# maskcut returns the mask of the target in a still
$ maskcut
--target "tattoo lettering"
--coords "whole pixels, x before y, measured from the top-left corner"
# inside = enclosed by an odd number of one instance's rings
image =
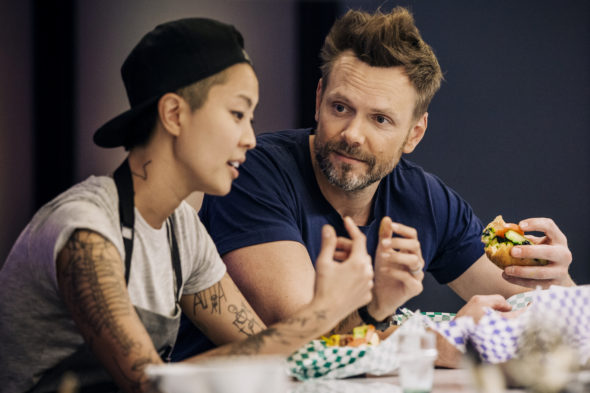
[[[147,180],[148,176],[147,177],[147,172],[146,168],[150,163],[151,165],[152,160],[150,160],[145,163],[144,163],[142,167],[143,169],[143,174],[139,174],[135,172],[131,171],[132,175],[136,176],[142,179],[143,180]]]
[[[234,318],[233,325],[237,327],[240,332],[248,336],[252,336],[261,330],[262,326],[258,323],[254,317],[253,311],[246,306],[243,302],[240,309],[235,305],[228,306],[228,311],[234,314]]]
[[[222,301],[225,301],[226,299],[222,284],[219,282],[213,286],[202,291],[194,295],[193,309],[195,314],[200,307],[204,310],[211,308],[211,314],[222,314]]]
[[[128,296],[117,251],[113,245],[100,236],[91,232],[78,230],[74,233],[60,254],[58,262],[58,277],[65,301],[70,305],[72,313],[80,323],[85,324],[96,336],[107,331],[127,356],[133,348],[136,343],[125,331],[119,323],[118,318],[129,315],[133,310],[125,300]],[[93,341],[91,336],[89,342]]]

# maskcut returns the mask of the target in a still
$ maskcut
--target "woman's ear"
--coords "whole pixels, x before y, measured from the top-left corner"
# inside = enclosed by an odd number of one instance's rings
[[[413,152],[416,147],[422,139],[425,133],[427,127],[428,119],[428,114],[426,111],[418,120],[414,127],[410,131],[407,138],[403,148],[403,153],[407,154]]]
[[[166,93],[158,100],[158,111],[159,121],[165,130],[175,136],[179,136],[181,129],[181,113],[186,102],[178,95],[174,93]]]

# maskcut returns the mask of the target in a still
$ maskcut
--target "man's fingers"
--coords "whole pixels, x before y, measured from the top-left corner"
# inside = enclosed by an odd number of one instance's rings
[[[419,256],[414,254],[402,253],[391,252],[381,254],[382,258],[386,260],[386,263],[382,263],[381,266],[390,266],[403,269],[409,272],[416,272],[423,269],[424,265],[422,260]]]
[[[381,221],[379,229],[379,240],[385,239],[389,239],[393,236],[392,222],[391,218],[387,216],[385,216]]]
[[[499,295],[476,295],[471,298],[470,302],[480,307],[489,307],[495,310],[500,311],[511,311],[512,307],[506,300],[503,296]]]
[[[317,261],[321,263],[325,263],[334,259],[334,255],[337,243],[337,239],[335,231],[333,227],[329,225],[324,225],[322,228],[322,238],[321,249],[317,259]]]
[[[545,242],[547,238],[546,236],[536,236],[528,234],[525,235],[525,236],[531,243],[536,244],[541,244]]]
[[[524,308],[517,310],[513,311],[499,312],[502,316],[509,319],[518,317],[526,311],[528,307],[524,307]]]
[[[367,253],[366,248],[366,236],[363,234],[350,217],[346,216],[344,219],[345,228],[346,228],[352,240],[352,244],[351,253],[359,252],[365,254]]]
[[[398,279],[399,281],[414,280],[422,281],[424,277],[424,273],[421,269],[417,269],[413,274],[411,271],[406,265],[395,263],[391,263],[387,265],[381,266],[375,270],[375,274],[386,275],[390,277]]]
[[[507,275],[504,271],[501,276],[507,281],[513,284],[529,288],[535,288],[540,285],[544,289],[548,288],[555,282],[552,280],[545,280],[531,279],[521,278],[514,276]]]
[[[559,246],[544,244],[534,244],[536,245],[516,246],[511,250],[511,256],[518,258],[534,258],[545,259],[551,261],[566,261],[571,262],[572,256],[568,248]]]
[[[339,250],[335,250],[333,258],[336,261],[342,262],[346,260],[350,254],[347,252]]]
[[[567,239],[565,235],[561,231],[552,219],[548,218],[531,218],[520,221],[519,226],[526,232],[533,231],[537,231],[544,232],[555,243],[566,245],[567,243]]]
[[[416,239],[396,238],[391,238],[391,248],[403,252],[407,252],[420,254],[421,252],[420,243]]]
[[[350,252],[352,248],[352,240],[342,237],[337,237],[336,249],[339,250],[346,252]]]
[[[543,266],[510,266],[506,267],[504,271],[504,275],[511,277],[518,278],[536,280],[550,280],[563,275],[566,269],[560,265],[554,264]]]

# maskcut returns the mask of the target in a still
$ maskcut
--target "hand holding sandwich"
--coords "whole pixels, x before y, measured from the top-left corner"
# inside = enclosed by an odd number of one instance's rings
[[[548,264],[544,266],[511,266],[504,270],[503,277],[510,282],[519,285],[534,288],[539,285],[546,289],[551,285],[571,286],[575,285],[568,272],[569,266],[572,261],[572,255],[567,244],[567,238],[551,218],[530,218],[520,222],[519,225],[525,232],[536,231],[546,234],[541,237],[526,235],[533,245],[527,246],[517,246],[512,249],[511,256],[519,258],[535,258],[548,260]]]
[[[485,250],[489,259],[504,270],[503,278],[514,284],[534,288],[539,285],[544,288],[554,285],[570,286],[575,285],[568,273],[568,269],[572,260],[572,256],[567,244],[567,239],[554,222],[548,218],[532,218],[521,221],[518,225],[505,223],[501,216],[499,216],[486,227],[482,236],[482,240],[485,244]],[[532,231],[544,233],[544,236],[524,235]]]

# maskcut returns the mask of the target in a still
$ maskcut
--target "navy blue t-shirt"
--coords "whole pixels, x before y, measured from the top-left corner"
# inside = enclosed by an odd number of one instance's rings
[[[321,229],[324,224],[332,225],[339,236],[348,236],[341,217],[323,196],[315,179],[311,161],[309,139],[312,129],[275,132],[258,136],[256,148],[248,152],[245,164],[240,167],[240,176],[233,184],[230,194],[224,197],[205,196],[200,213],[201,219],[212,237],[221,255],[233,250],[256,244],[285,240],[300,242],[307,248],[312,261],[316,260],[321,248]],[[426,269],[441,283],[447,283],[462,275],[484,252],[480,238],[483,226],[470,207],[462,198],[439,179],[408,160],[402,158],[391,174],[382,179],[373,202],[372,213],[366,226],[359,227],[367,237],[367,250],[373,257],[377,246],[379,225],[382,217],[389,216],[394,221],[413,227],[417,230]],[[179,352],[196,345],[183,337],[187,329],[183,325],[177,346]]]

